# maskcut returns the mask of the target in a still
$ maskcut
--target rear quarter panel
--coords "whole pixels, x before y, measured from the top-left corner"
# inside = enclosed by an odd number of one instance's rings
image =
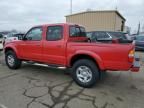
[[[133,45],[129,44],[111,44],[95,43],[84,43],[69,42],[67,46],[68,48],[67,47],[68,53],[68,57],[70,61],[70,58],[76,54],[82,53],[80,54],[83,54],[84,53],[93,57],[94,57],[94,59],[98,62],[99,66],[102,70],[129,70],[132,65],[132,63],[129,63],[128,60],[128,56],[129,52],[133,47]]]

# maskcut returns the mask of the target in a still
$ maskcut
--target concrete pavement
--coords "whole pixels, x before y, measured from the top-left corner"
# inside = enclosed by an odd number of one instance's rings
[[[7,68],[4,61],[4,57],[2,53],[0,55],[0,108],[143,108],[144,104],[143,102],[144,98],[144,71],[143,73],[144,67],[143,62],[141,62],[142,67],[141,72],[137,73],[125,72],[107,72],[102,80],[99,81],[95,87],[89,89],[85,89],[76,85],[72,79],[69,75],[64,74],[64,71],[55,69],[27,64],[23,64],[21,68],[17,70],[11,70]],[[138,53],[142,59],[144,56],[142,53]]]

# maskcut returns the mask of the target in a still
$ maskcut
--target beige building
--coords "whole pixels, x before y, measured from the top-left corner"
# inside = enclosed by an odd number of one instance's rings
[[[79,24],[85,26],[86,30],[89,31],[123,31],[124,29],[126,19],[125,21],[125,18],[117,11],[113,10],[111,11],[88,11],[74,14],[66,16],[66,22],[70,23],[74,23]]]

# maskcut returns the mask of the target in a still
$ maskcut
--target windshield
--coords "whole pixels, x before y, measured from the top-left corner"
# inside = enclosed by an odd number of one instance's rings
[[[118,32],[109,32],[110,35],[114,38],[120,38],[125,40],[126,39],[127,39],[124,33]]]
[[[76,26],[71,26],[70,29],[70,36],[73,37],[86,37],[85,27],[84,29],[84,27]]]

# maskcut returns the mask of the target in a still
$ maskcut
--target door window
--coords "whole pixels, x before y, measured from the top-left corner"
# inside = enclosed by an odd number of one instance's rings
[[[40,27],[36,27],[38,28],[34,28],[32,29],[27,33],[25,38],[27,39],[25,40],[36,41],[40,41],[42,38],[42,28]]]
[[[48,41],[54,41],[61,40],[63,36],[63,27],[61,26],[49,26],[47,30],[47,37],[46,37]]]

